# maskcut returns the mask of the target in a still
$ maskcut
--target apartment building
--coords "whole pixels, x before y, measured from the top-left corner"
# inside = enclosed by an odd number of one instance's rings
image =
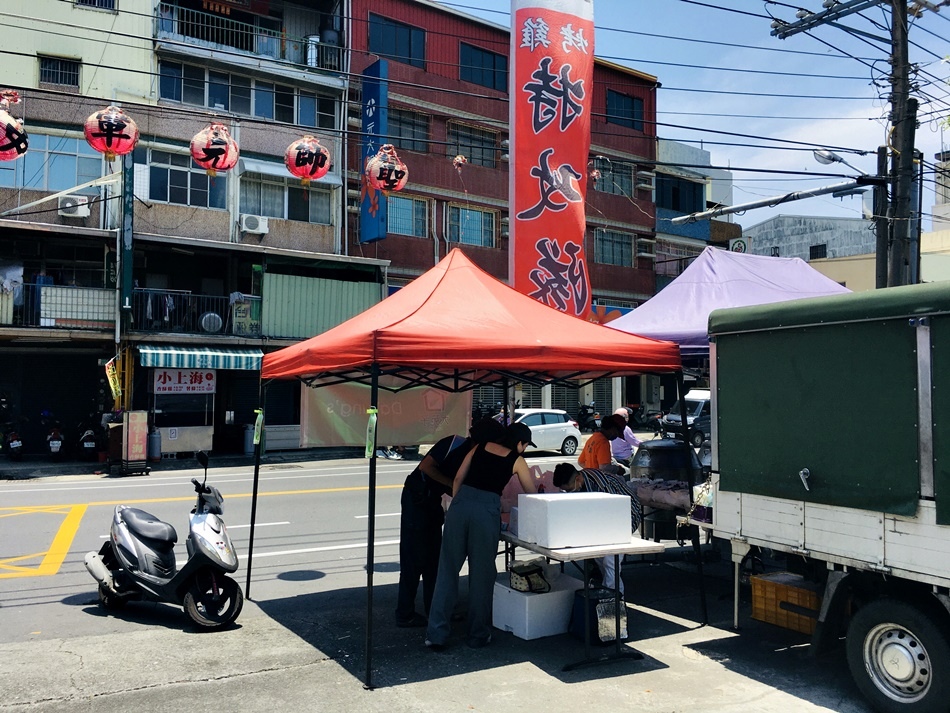
[[[119,355],[123,409],[144,410],[162,434],[162,452],[241,450],[243,427],[259,404],[261,353],[319,333],[376,303],[385,293],[387,260],[346,256],[344,247],[343,102],[347,83],[340,30],[345,20],[340,2],[264,0],[10,0],[0,10],[11,26],[1,55],[21,100],[9,112],[23,119],[30,148],[20,159],[0,163],[0,255],[4,278],[0,299],[0,391],[11,407],[4,416],[19,422],[27,451],[39,452],[43,437],[37,413],[51,410],[68,431],[91,412],[111,410],[114,404],[102,365]],[[141,137],[133,154],[108,162],[86,142],[82,128],[87,116],[112,104],[137,123]],[[299,439],[299,385],[279,382],[266,389],[270,444],[295,446]],[[241,149],[237,166],[213,175],[191,160],[191,138],[214,122],[225,126]],[[283,161],[288,146],[306,134],[316,137],[331,153],[330,172],[307,185],[289,173]]]

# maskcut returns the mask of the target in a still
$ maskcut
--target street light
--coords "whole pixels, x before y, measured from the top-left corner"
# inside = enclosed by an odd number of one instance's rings
[[[813,150],[813,155],[816,161],[824,165],[831,165],[835,163],[840,163],[845,165],[863,175],[869,175],[853,166],[840,156],[829,150]]]

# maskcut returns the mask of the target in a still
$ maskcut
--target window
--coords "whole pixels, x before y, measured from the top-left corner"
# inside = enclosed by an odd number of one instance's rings
[[[448,241],[484,247],[494,247],[495,221],[495,213],[456,206],[449,206],[449,220]]]
[[[671,242],[664,240],[659,240],[656,245],[654,251],[656,256],[655,269],[655,274],[670,277],[675,277],[682,273],[686,268],[700,253],[701,249]]]
[[[468,81],[482,86],[500,91],[507,91],[508,75],[508,60],[507,56],[482,49],[463,42],[460,46],[460,80]]]
[[[424,153],[428,152],[429,117],[412,111],[395,109],[390,108],[388,112],[388,131],[391,141],[397,148]]]
[[[336,127],[336,101],[333,97],[271,82],[255,81],[249,78],[186,64],[162,60],[159,65],[160,75],[159,89],[161,98],[174,101],[294,124],[311,127],[332,128]]]
[[[189,206],[226,209],[227,176],[219,174],[212,180],[203,169],[193,162],[190,155],[156,150],[152,150],[149,167],[149,200]]]
[[[599,263],[629,267],[633,267],[633,255],[634,235],[599,228],[594,231],[595,261]]]
[[[39,81],[43,84],[53,84],[78,88],[81,62],[74,60],[39,56]]]
[[[620,161],[611,161],[606,158],[594,158],[594,169],[599,172],[599,176],[594,182],[594,190],[612,194],[625,196],[629,198],[633,196],[633,172],[631,164]]]
[[[240,212],[248,214],[327,225],[331,224],[331,195],[329,191],[317,188],[312,183],[309,188],[305,188],[293,179],[248,172],[242,175],[240,181]]]
[[[607,110],[606,122],[640,131],[644,130],[643,120],[644,106],[642,99],[628,96],[615,91],[607,89]]]
[[[496,164],[496,133],[457,124],[450,124],[447,134],[449,156],[464,155],[471,164],[494,168]]]
[[[425,68],[425,31],[375,14],[370,13],[369,24],[369,52],[421,68]]]
[[[115,10],[117,0],[75,0],[75,5],[80,6],[100,9]]]
[[[656,206],[683,213],[701,212],[705,207],[705,184],[665,174],[657,174],[656,179]]]
[[[809,251],[809,260],[819,259],[827,258],[827,244],[811,245]]]
[[[428,237],[428,205],[425,200],[391,195],[388,199],[387,214],[387,230],[390,233],[424,238]]]
[[[103,158],[83,139],[46,135],[31,132],[29,136],[29,150],[20,160],[0,163],[0,187],[18,188],[60,192],[101,177],[103,173]],[[92,196],[99,195],[100,188],[88,187],[74,192]]]

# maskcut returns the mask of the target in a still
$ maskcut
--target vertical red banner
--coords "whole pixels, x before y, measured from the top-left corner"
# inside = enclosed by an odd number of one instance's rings
[[[510,227],[509,272],[514,288],[562,311],[585,319],[590,311],[591,293],[584,248],[586,228],[585,207],[590,140],[594,45],[593,0],[512,0],[510,99],[509,223]]]

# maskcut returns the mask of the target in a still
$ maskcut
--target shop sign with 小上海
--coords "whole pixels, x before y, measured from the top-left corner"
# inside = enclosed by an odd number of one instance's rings
[[[155,368],[153,376],[153,394],[209,393],[215,393],[216,377],[215,370],[201,369]]]

